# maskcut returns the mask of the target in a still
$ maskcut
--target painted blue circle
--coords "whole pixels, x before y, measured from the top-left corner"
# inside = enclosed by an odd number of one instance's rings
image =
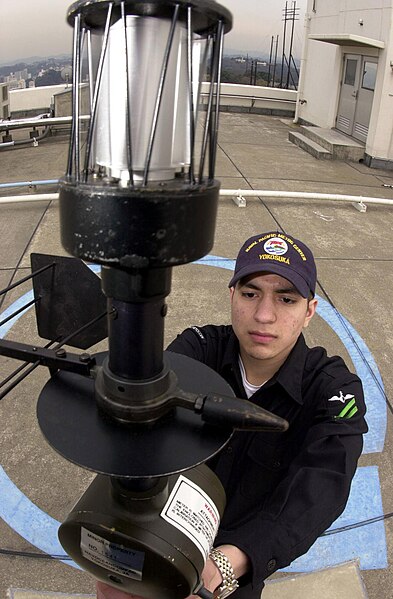
[[[349,322],[325,300],[319,297],[318,313],[334,330],[346,348],[361,379],[365,388],[366,404],[368,396],[368,421],[370,432],[365,436],[365,452],[380,452],[383,448],[386,425],[386,405],[382,380],[376,364],[367,346]],[[79,568],[75,563],[69,560],[58,540],[57,533],[60,523],[43,511],[26,497],[11,480],[0,465],[0,517],[14,530],[27,541],[47,554],[61,556],[66,564]],[[233,270],[235,264],[233,260],[211,255],[195,263],[197,264]],[[33,299],[33,291],[29,291],[10,306],[0,316],[0,320],[5,319],[28,302]],[[0,327],[0,338],[4,337],[16,322],[29,308],[28,308]],[[94,272],[99,272],[100,266],[94,265],[90,267]]]

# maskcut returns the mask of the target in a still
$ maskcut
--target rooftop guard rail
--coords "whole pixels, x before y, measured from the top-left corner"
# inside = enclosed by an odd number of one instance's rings
[[[71,124],[72,118],[71,116],[67,116],[63,117],[48,117],[25,119],[9,120],[0,120],[0,130],[6,130],[21,129],[31,127],[47,127],[51,125]],[[80,117],[80,121],[86,121],[90,118],[88,115],[84,115]]]
[[[243,94],[231,93],[221,92],[220,97],[222,101],[223,98],[240,99],[255,101],[267,101],[277,103],[285,103],[296,104],[297,99],[293,98],[276,98],[268,96],[251,95]],[[207,92],[201,92],[202,97],[206,97],[208,96]]]
[[[225,99],[236,100],[243,100],[246,102],[270,102],[276,105],[281,104],[296,105],[297,92],[293,90],[283,90],[279,88],[275,88],[237,84],[230,84],[222,83],[220,95],[221,99],[221,104],[225,104]],[[18,129],[27,127],[61,125],[71,124],[71,116],[57,117],[51,117],[49,113],[45,113],[35,117],[10,120],[0,120],[0,131]],[[202,98],[205,99],[208,95],[208,91],[209,83],[204,81],[201,93]],[[79,120],[84,121],[89,120],[90,115],[82,115]],[[263,92],[263,95],[258,95],[257,90]],[[70,84],[69,88],[70,92],[72,88]]]

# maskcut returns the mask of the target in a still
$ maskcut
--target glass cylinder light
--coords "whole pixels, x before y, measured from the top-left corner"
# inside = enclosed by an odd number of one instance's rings
[[[218,123],[219,91],[223,36],[231,26],[231,14],[213,0],[153,0],[125,1],[81,0],[70,6],[68,20],[74,27],[74,93],[73,112],[74,120],[67,176],[87,183],[92,178],[108,183],[134,187],[145,186],[152,182],[173,180],[183,174],[190,183],[201,182],[206,173],[209,180],[214,178],[215,149]],[[201,114],[200,81],[208,74],[212,85]],[[89,80],[90,99],[88,116],[81,113],[85,77]],[[196,136],[197,121],[201,115],[201,135]],[[88,119],[87,133],[83,126],[85,115]]]

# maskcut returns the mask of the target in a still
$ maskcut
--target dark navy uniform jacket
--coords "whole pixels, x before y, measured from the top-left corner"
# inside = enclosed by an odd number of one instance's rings
[[[240,580],[241,588],[233,594],[234,598],[259,596],[264,580],[275,571],[288,565],[296,558],[306,552],[322,532],[328,528],[345,508],[351,484],[362,449],[362,434],[368,430],[364,419],[365,407],[362,386],[359,378],[350,372],[341,358],[328,356],[322,347],[308,348],[302,335],[279,371],[249,399],[255,403],[288,421],[289,429],[284,433],[252,432],[236,431],[226,448],[208,463],[221,480],[227,494],[227,504],[214,545],[233,544],[245,552],[251,560],[252,572]],[[169,345],[169,350],[188,356],[206,364],[222,376],[230,385],[238,397],[246,398],[238,365],[239,345],[231,326],[209,326],[188,328]]]

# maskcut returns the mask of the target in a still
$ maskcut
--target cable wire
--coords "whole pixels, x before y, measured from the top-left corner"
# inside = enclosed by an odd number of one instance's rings
[[[0,555],[11,557],[21,557],[35,559],[69,561],[73,560],[67,555],[44,554],[35,552],[23,551],[0,548]],[[379,516],[355,523],[334,529],[328,530],[321,534],[319,538],[332,535],[362,527],[374,523],[387,520],[393,517],[393,512],[390,512]],[[203,587],[196,594],[203,599],[211,599],[212,594]]]

